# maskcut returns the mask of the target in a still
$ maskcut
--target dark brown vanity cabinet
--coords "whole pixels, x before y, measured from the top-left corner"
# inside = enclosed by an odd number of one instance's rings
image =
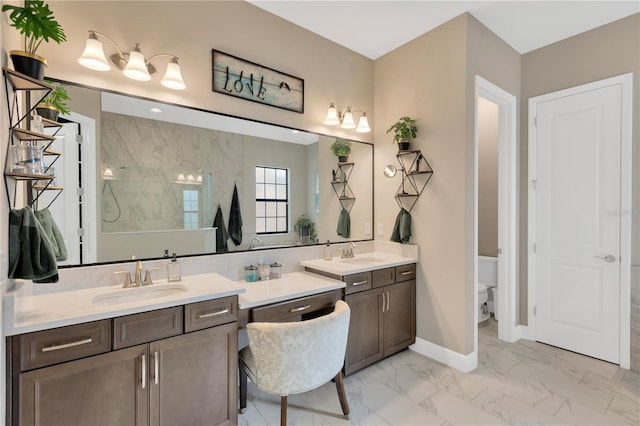
[[[345,376],[366,367],[415,343],[416,328],[415,299],[415,263],[391,268],[387,268],[364,273],[346,276],[342,279],[347,283],[345,301],[350,305],[351,317],[345,365]]]
[[[213,425],[237,423],[237,295],[225,298],[137,314],[10,337],[8,341],[11,376],[9,396],[8,425],[173,425],[182,424]]]

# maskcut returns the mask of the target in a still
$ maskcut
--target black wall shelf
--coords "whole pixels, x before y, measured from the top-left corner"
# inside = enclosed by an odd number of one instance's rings
[[[398,151],[396,158],[400,166],[402,181],[395,194],[396,201],[400,208],[403,208],[410,212],[413,208],[431,178],[433,174],[433,170],[423,155],[420,150],[409,150],[405,151]]]
[[[348,182],[354,167],[355,163],[351,162],[337,162],[337,170],[333,170],[333,178],[331,182],[334,191],[343,208],[350,212],[356,199],[354,194]]]

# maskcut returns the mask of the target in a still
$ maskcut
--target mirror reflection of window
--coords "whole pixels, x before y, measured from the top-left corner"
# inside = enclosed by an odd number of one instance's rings
[[[198,219],[199,215],[198,202],[198,190],[183,189],[183,194],[184,223],[184,229],[196,229],[200,228]]]
[[[288,169],[268,167],[256,166],[256,230],[257,234],[264,234],[287,233],[289,229],[288,210],[289,198],[289,176]]]

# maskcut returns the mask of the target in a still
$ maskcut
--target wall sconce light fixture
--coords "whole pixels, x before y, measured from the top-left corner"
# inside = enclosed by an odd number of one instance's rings
[[[371,131],[366,114],[366,112],[354,110],[349,105],[340,112],[332,101],[328,109],[324,124],[329,125],[336,125],[340,124],[340,127],[346,129],[351,129],[355,128],[357,133],[367,133]],[[357,126],[356,125],[353,117],[353,113],[362,113]]]
[[[186,86],[182,78],[177,56],[163,53],[154,55],[146,59],[140,49],[140,45],[136,43],[133,49],[128,53],[124,53],[117,45],[117,44],[106,35],[96,31],[90,30],[88,39],[86,43],[85,48],[78,62],[87,68],[99,71],[109,71],[112,65],[122,71],[125,76],[132,79],[140,81],[146,81],[150,80],[152,75],[156,73],[156,69],[151,63],[152,60],[159,57],[167,57],[171,58],[167,66],[166,72],[161,82],[163,86],[177,90],[184,90]],[[102,43],[98,39],[98,34],[108,41],[116,48],[117,52],[111,55],[107,61]]]

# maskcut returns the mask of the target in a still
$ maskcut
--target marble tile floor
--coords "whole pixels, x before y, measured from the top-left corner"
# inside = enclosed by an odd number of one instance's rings
[[[349,421],[343,418],[334,384],[331,382],[313,391],[289,397],[288,421],[290,425],[578,425],[640,425],[640,373],[621,369],[615,365],[539,343],[524,340],[511,344],[500,341],[497,337],[497,322],[492,318],[479,326],[479,364],[477,370],[466,374],[409,350],[397,354],[346,378],[345,385],[351,412]],[[279,398],[260,391],[249,382],[247,412],[238,418],[239,425],[279,425]]]

